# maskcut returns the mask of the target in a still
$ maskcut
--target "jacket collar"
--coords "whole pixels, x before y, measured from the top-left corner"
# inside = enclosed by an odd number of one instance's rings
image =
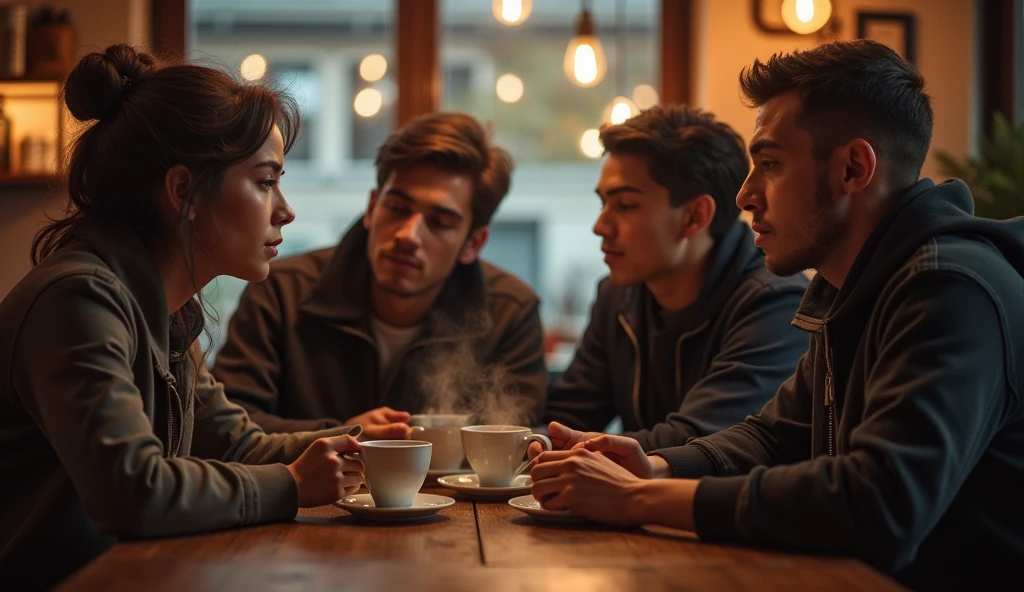
[[[932,226],[919,219],[913,226],[919,227],[916,235],[900,228],[900,220],[922,195],[931,193],[936,187],[930,179],[923,179],[897,198],[890,209],[880,220],[857,255],[840,291],[818,274],[811,280],[798,308],[792,324],[807,331],[817,332],[842,309],[851,312],[861,304],[871,303],[886,281],[913,252],[931,236],[940,232],[938,226]]]
[[[372,272],[367,253],[368,235],[360,219],[346,232],[325,269],[307,297],[300,302],[299,310],[332,326],[353,327],[367,330],[372,309],[369,300],[369,289]],[[442,323],[453,322],[457,324],[486,309],[486,290],[482,265],[477,261],[468,265],[458,264],[444,284],[427,321],[427,332],[434,332]]]
[[[154,359],[162,371],[169,374],[169,363],[182,360],[188,349],[204,328],[204,317],[200,304],[192,298],[179,311],[180,315],[169,315],[167,301],[157,267],[147,247],[134,231],[102,229],[95,227],[85,227],[76,232],[75,238],[100,257],[125,286],[142,311],[153,348]]]
[[[710,254],[707,270],[698,299],[687,308],[687,330],[691,330],[713,317],[724,307],[730,296],[751,271],[763,266],[763,256],[753,243],[752,233],[746,223],[738,219],[715,244]],[[629,324],[635,328],[644,324],[646,302],[654,300],[646,287],[642,284],[628,287],[620,310]]]

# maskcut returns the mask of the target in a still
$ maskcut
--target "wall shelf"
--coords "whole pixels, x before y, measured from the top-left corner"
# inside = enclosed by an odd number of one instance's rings
[[[0,173],[0,189],[13,188],[57,188],[61,185],[62,181],[58,175],[50,174],[14,174]]]

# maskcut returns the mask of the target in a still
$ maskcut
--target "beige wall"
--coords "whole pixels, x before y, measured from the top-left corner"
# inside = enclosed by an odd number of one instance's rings
[[[32,238],[44,220],[45,214],[58,214],[63,201],[63,194],[56,191],[0,189],[0,298],[6,295],[30,268],[29,253]],[[69,9],[78,34],[81,55],[89,51],[101,50],[112,43],[127,42],[144,45],[149,43],[149,0],[65,0],[59,4]],[[54,3],[50,0],[31,0],[23,2],[31,7]]]
[[[924,176],[941,177],[933,155],[936,150],[945,150],[959,156],[967,153],[973,144],[975,88],[974,71],[974,2],[970,0],[842,0],[833,4],[842,25],[841,38],[850,39],[856,37],[856,15],[857,11],[896,12],[913,12],[917,21],[917,64],[927,82],[927,90],[933,99],[935,122],[931,153],[922,172]],[[740,70],[755,58],[765,59],[777,52],[811,48],[817,41],[817,35],[767,35],[756,28],[751,19],[751,0],[697,0],[698,27],[694,79],[697,105],[714,112],[747,139],[752,135],[756,112],[743,106],[739,99],[737,78]]]

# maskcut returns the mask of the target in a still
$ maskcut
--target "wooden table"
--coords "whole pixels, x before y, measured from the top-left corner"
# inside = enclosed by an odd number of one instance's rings
[[[458,502],[429,520],[398,524],[362,522],[333,505],[302,511],[295,521],[192,536],[119,543],[66,580],[59,589],[66,591],[239,591],[372,590],[517,592],[527,590],[645,591],[749,589],[794,591],[808,589],[887,591],[901,589],[894,581],[854,560],[701,543],[690,533],[660,528],[620,529],[594,525],[553,525],[537,522],[502,502],[470,502],[445,489],[425,488],[425,492],[453,496]]]

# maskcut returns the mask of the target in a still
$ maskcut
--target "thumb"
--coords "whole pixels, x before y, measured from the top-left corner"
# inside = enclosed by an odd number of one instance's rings
[[[641,451],[639,444],[636,440],[619,436],[603,435],[581,443],[583,448],[593,452],[599,452],[616,454],[622,456],[629,456]]]
[[[362,448],[357,440],[350,435],[346,434],[327,438],[326,439],[331,450],[337,453],[346,453],[358,451]]]
[[[556,447],[564,447],[567,445],[572,443],[572,439],[575,431],[564,425],[557,422],[550,422],[548,430],[548,435],[556,445]]]
[[[383,407],[381,410],[383,417],[390,423],[403,423],[408,422],[411,418],[411,413],[404,411],[397,411],[387,407]]]

